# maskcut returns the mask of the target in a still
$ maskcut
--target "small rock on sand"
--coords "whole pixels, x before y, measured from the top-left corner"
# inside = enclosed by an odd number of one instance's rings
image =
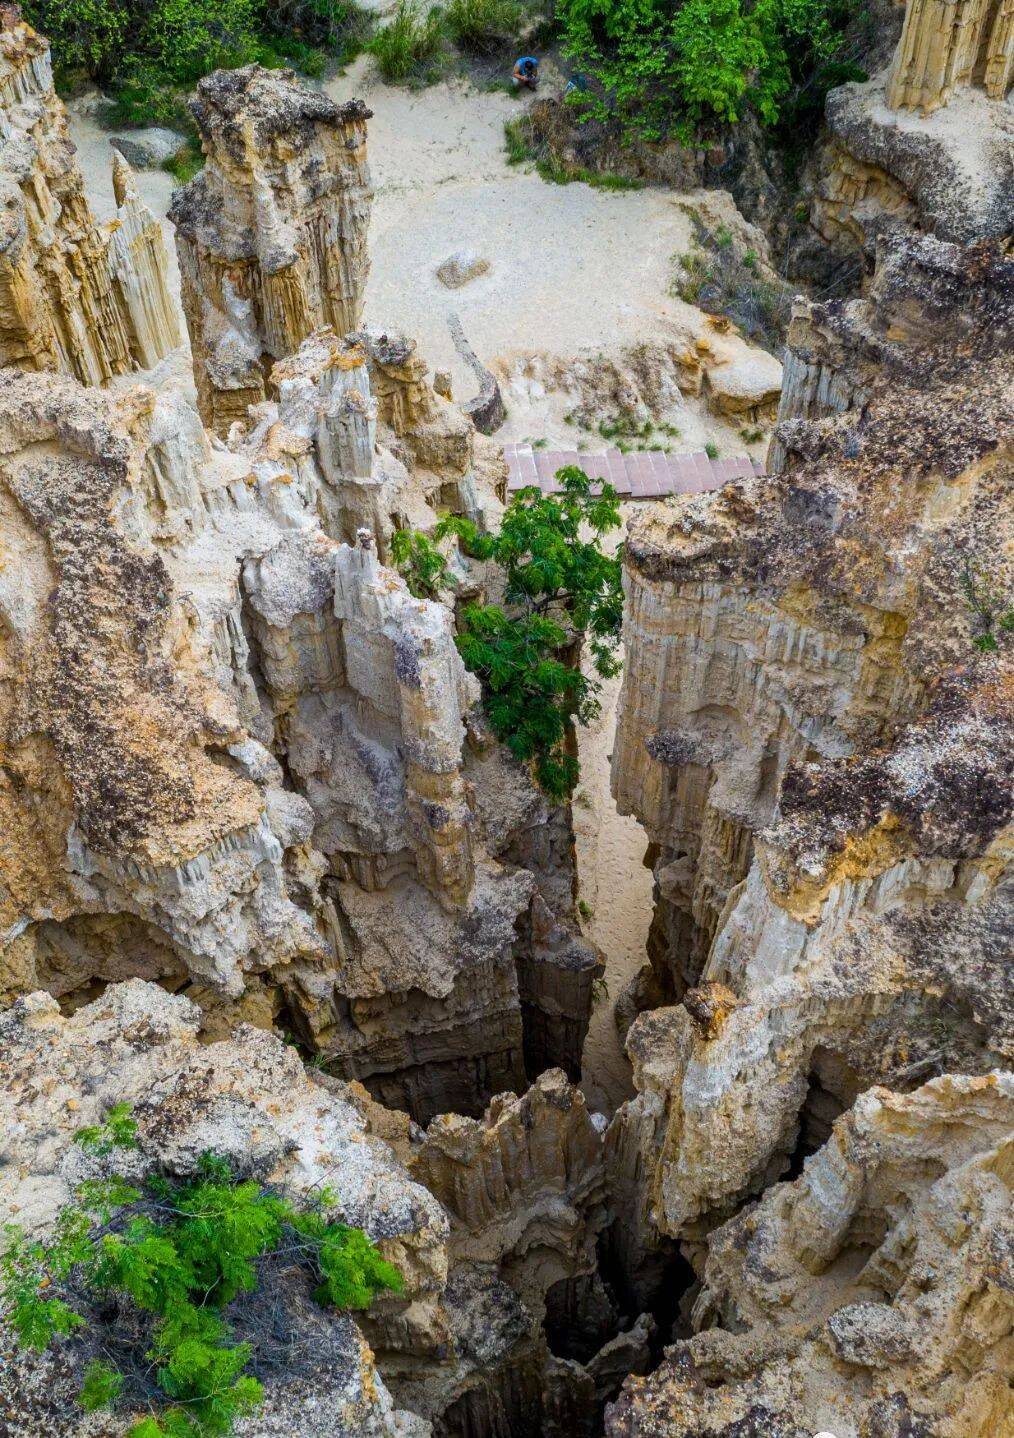
[[[134,168],[157,169],[180,153],[187,143],[184,137],[168,128],[153,127],[111,137],[110,142]]]
[[[441,283],[447,287],[456,289],[489,272],[491,268],[489,261],[472,250],[460,250],[451,255],[437,267],[436,274]]]

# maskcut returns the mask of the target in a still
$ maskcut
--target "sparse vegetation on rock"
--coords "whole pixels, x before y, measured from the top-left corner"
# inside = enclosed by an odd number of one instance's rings
[[[560,495],[545,495],[535,488],[522,489],[512,498],[497,534],[482,533],[472,520],[450,515],[437,526],[436,539],[454,534],[473,558],[494,566],[504,603],[466,604],[460,615],[457,645],[466,666],[482,681],[485,709],[494,732],[518,760],[531,761],[540,786],[555,799],[571,794],[578,779],[578,760],[566,747],[572,721],[588,722],[598,711],[598,681],[580,670],[574,657],[587,637],[594,671],[603,678],[619,671],[615,652],[622,612],[619,559],[602,551],[601,536],[619,526],[618,496],[608,483],[594,496],[587,476],[574,466],[559,471]],[[423,536],[403,532],[396,537],[394,558],[414,593],[431,598],[450,580],[439,551]],[[593,533],[589,541],[580,536],[585,526]]]
[[[294,1267],[306,1273],[318,1303],[341,1310],[365,1309],[379,1291],[401,1289],[401,1277],[361,1230],[327,1219],[330,1193],[324,1188],[302,1209],[254,1179],[241,1179],[224,1159],[207,1152],[188,1179],[155,1172],[133,1178],[138,1165],[125,1164],[128,1178],[111,1163],[95,1163],[96,1174],[78,1184],[75,1202],[61,1211],[51,1240],[30,1238],[10,1224],[0,1263],[0,1293],[6,1314],[22,1345],[41,1352],[57,1339],[77,1340],[88,1354],[79,1401],[86,1412],[121,1404],[128,1412],[151,1409],[130,1427],[130,1438],[225,1438],[239,1417],[258,1408],[265,1387],[251,1370],[257,1363],[257,1331],[247,1323],[244,1339],[237,1341],[228,1315],[232,1301]],[[77,1143],[99,1161],[137,1148],[137,1127],[126,1104],[112,1107],[101,1124],[78,1130]]]

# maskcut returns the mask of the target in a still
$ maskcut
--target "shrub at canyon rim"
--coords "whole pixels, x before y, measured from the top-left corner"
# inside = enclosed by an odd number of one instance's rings
[[[256,61],[269,67],[285,63],[318,74],[325,63],[320,46],[339,58],[345,58],[365,36],[363,15],[350,0],[140,0],[24,0],[24,17],[51,41],[57,80],[65,88],[87,79],[117,96],[117,123],[185,123],[185,111],[179,95],[216,68],[231,68]]]
[[[504,603],[468,604],[461,610],[457,643],[464,663],[482,682],[485,709],[494,733],[520,761],[532,762],[538,782],[549,796],[561,799],[573,791],[578,777],[578,759],[565,751],[569,728],[575,718],[585,724],[598,713],[599,681],[583,673],[576,662],[584,639],[589,640],[591,665],[604,678],[619,672],[615,652],[622,616],[621,559],[603,552],[602,536],[620,525],[617,493],[609,484],[595,497],[590,479],[572,465],[558,472],[562,494],[549,497],[533,486],[516,492],[506,510],[498,534],[481,533],[470,520],[448,515],[435,529],[436,540],[455,534],[467,554],[492,566]],[[450,578],[439,550],[422,536],[399,530],[394,543],[394,559],[416,596],[433,598]],[[591,532],[591,540],[581,538],[583,528]]]
[[[617,114],[627,128],[653,139],[674,133],[688,139],[704,121],[737,122],[752,107],[764,124],[774,124],[788,103],[819,106],[828,87],[864,75],[848,62],[844,47],[844,27],[856,10],[844,0],[682,0],[559,0],[557,10],[566,49],[599,83],[601,94],[574,97],[597,119]]]
[[[264,1388],[248,1367],[257,1363],[260,1324],[248,1322],[249,1340],[236,1342],[226,1312],[235,1299],[271,1286],[275,1301],[296,1269],[310,1279],[316,1301],[341,1310],[366,1308],[378,1291],[401,1289],[401,1276],[361,1231],[326,1219],[327,1190],[302,1210],[254,1180],[240,1181],[222,1158],[204,1154],[198,1175],[183,1182],[152,1174],[134,1184],[102,1163],[118,1150],[137,1149],[136,1126],[128,1105],[116,1105],[101,1125],[79,1130],[77,1143],[94,1156],[98,1175],[79,1184],[75,1204],[62,1211],[51,1243],[30,1240],[11,1225],[0,1261],[0,1296],[21,1345],[41,1351],[58,1338],[72,1338],[88,1357],[79,1399],[86,1412],[120,1403],[127,1411],[150,1410],[130,1428],[130,1438],[219,1438],[233,1431],[234,1419],[258,1407]]]

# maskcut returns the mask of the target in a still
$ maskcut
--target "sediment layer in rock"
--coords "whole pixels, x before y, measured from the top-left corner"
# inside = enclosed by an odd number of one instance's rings
[[[835,1114],[880,1080],[903,1090],[939,1071],[979,1073],[1009,1062],[1011,994],[1002,958],[1010,934],[1011,646],[1003,633],[983,640],[974,596],[989,592],[998,614],[1010,605],[1011,372],[1014,266],[996,247],[960,249],[925,238],[886,246],[868,299],[808,308],[796,316],[783,405],[791,416],[777,428],[776,475],[654,507],[634,521],[626,548],[627,662],[612,772],[620,809],[639,815],[656,849],[656,910],[650,951],[655,1002],[673,1002],[638,1019],[627,1040],[640,1093],[615,1119],[609,1146],[622,1219],[616,1230],[636,1268],[665,1235],[693,1238],[823,1140]],[[722,1003],[693,987],[722,985]]]
[[[6,17],[0,24],[0,106],[5,120],[0,133],[0,200],[4,211],[0,230],[0,364],[32,371],[62,371],[87,384],[100,385],[117,375],[152,366],[179,345],[181,332],[167,289],[167,256],[160,226],[139,199],[126,162],[118,155],[113,163],[117,217],[103,227],[92,216],[61,103],[54,92],[48,43],[26,24]]]

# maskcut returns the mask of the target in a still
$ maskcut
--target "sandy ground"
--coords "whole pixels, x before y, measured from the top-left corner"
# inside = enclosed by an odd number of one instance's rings
[[[673,195],[659,190],[601,192],[581,183],[557,187],[505,163],[502,125],[525,104],[503,93],[481,93],[459,81],[414,91],[383,85],[364,56],[345,74],[325,86],[337,100],[362,95],[374,111],[368,136],[376,194],[370,238],[372,266],[366,301],[367,323],[396,328],[414,337],[431,365],[450,369],[461,394],[471,392],[470,380],[452,346],[446,315],[456,310],[476,351],[486,362],[517,347],[569,356],[583,349],[610,349],[649,338],[667,336],[697,313],[667,296],[672,255],[689,244],[689,222]],[[612,1003],[642,962],[651,910],[651,873],[642,864],[646,838],[636,821],[618,817],[609,790],[609,766],[620,678],[605,686],[600,720],[578,735],[583,777],[574,810],[581,896],[591,910],[584,930],[606,953],[608,994],[596,1006],[586,1048],[585,1090],[593,1106],[610,1112],[631,1093],[629,1067],[616,1038]],[[105,220],[114,210],[108,134],[74,106],[71,127],[93,208]],[[552,443],[580,441],[580,433],[565,426],[552,398],[519,403],[515,395],[503,439],[547,438]],[[452,252],[468,246],[491,260],[492,273],[456,291],[447,291],[435,278],[436,267]],[[144,201],[164,220],[174,183],[163,171],[141,171],[136,178]],[[688,448],[708,437],[735,438],[721,423],[697,414],[690,429],[681,421]],[[604,441],[593,435],[587,448],[601,450]]]
[[[582,1058],[582,1088],[591,1108],[609,1114],[634,1093],[630,1065],[620,1043],[614,1020],[614,1002],[645,961],[645,949],[652,912],[652,872],[642,863],[647,846],[646,834],[634,818],[619,816],[610,789],[610,763],[616,724],[616,714],[623,674],[602,682],[599,719],[577,731],[581,778],[574,797],[573,815],[580,898],[590,911],[581,916],[583,935],[599,947],[606,959],[605,991],[594,1007]],[[607,547],[619,544],[636,505],[621,505],[622,528],[606,539]]]
[[[382,83],[369,57],[363,55],[346,72],[323,86],[337,101],[362,96],[374,111],[369,130],[370,163],[376,192],[370,236],[371,272],[366,299],[366,323],[399,330],[414,338],[431,366],[450,370],[457,395],[471,395],[475,383],[453,347],[447,320],[455,311],[482,361],[529,351],[568,358],[578,353],[611,353],[647,339],[685,339],[699,318],[698,312],[668,295],[673,256],[690,248],[691,225],[675,194],[658,189],[608,193],[581,183],[549,185],[527,169],[506,164],[502,126],[528,103],[498,91],[482,92],[460,79],[415,91]],[[602,439],[563,422],[568,401],[525,382],[507,393],[509,416],[500,438],[602,449]],[[77,106],[71,106],[71,127],[95,212],[104,220],[113,214],[109,136]],[[744,451],[738,423],[727,424],[692,400],[668,418],[678,423],[687,450],[713,440],[724,454]],[[490,274],[450,291],[435,278],[438,265],[456,250],[472,248],[491,262]],[[165,217],[174,182],[162,171],[138,171],[139,192],[155,214]]]

